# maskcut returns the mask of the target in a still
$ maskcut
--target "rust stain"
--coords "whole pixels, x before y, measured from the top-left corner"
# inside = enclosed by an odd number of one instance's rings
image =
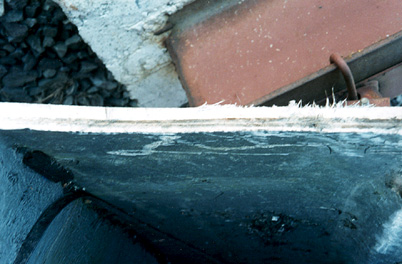
[[[69,6],[72,10],[77,11],[78,9],[76,6],[72,5]]]

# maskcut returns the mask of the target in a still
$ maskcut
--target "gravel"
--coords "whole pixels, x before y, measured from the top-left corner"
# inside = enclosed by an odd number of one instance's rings
[[[102,62],[80,36],[75,25],[69,22],[59,6],[50,0],[5,0],[4,5],[4,15],[0,17],[0,101],[7,102],[21,102],[44,103],[74,105],[137,107],[137,101],[130,98],[125,86],[116,81],[111,73],[107,70]]]

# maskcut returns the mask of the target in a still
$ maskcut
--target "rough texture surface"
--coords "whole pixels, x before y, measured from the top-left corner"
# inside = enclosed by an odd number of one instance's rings
[[[40,175],[25,167],[22,162],[22,156],[11,149],[5,147],[5,143],[0,140],[0,263],[13,263],[18,251],[29,232],[43,211],[53,202],[62,196],[62,188],[60,184],[49,181]]]
[[[88,132],[84,133],[61,132],[65,127],[50,125],[53,113],[43,112],[43,125],[52,131],[16,130],[2,130],[0,134],[9,144],[18,143],[48,154],[73,173],[75,182],[91,193],[123,209],[130,215],[206,254],[224,262],[240,263],[396,263],[401,261],[401,245],[397,237],[402,233],[401,209],[402,203],[401,112],[392,108],[268,108],[245,108],[215,107],[209,112],[203,108],[177,109],[161,117],[158,109],[133,109],[103,109],[104,119],[90,108],[80,107],[94,119],[81,123],[96,130],[103,125],[103,133],[71,127],[73,131]],[[118,127],[119,122],[129,122],[128,117],[137,118],[125,132]],[[146,126],[151,120],[160,125],[158,131],[153,125],[148,131],[140,130],[142,125]],[[276,125],[281,122],[291,124],[280,131]],[[168,128],[179,123],[183,124],[173,133]],[[132,113],[125,117],[117,113],[122,110]],[[10,123],[1,122],[2,127],[10,129]],[[72,111],[62,111],[72,115],[76,107],[69,107]],[[153,240],[156,246],[165,242],[160,240]],[[67,106],[52,106],[53,110]],[[82,113],[80,123],[87,117]]]
[[[114,75],[117,80],[126,85],[132,97],[138,99],[139,106],[148,107],[173,107],[183,105],[187,100],[169,56],[162,44],[166,35],[154,36],[154,33],[164,27],[169,15],[174,13],[192,0],[176,0],[172,1],[164,0],[151,1],[139,0],[120,0],[116,1],[108,0],[94,1],[72,0],[56,0],[69,18],[78,28],[80,34],[98,56],[102,59],[106,66]]]

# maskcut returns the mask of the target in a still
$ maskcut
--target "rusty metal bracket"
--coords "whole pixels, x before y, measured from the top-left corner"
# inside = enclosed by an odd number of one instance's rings
[[[348,100],[358,100],[358,97],[353,75],[349,67],[345,61],[339,54],[335,53],[330,56],[330,62],[335,64],[338,67],[342,74],[345,80],[347,86],[348,94]]]
[[[390,106],[390,98],[384,98],[379,91],[379,85],[378,81],[371,81],[366,83],[361,87],[357,89],[355,84],[353,75],[349,67],[343,58],[338,54],[335,53],[330,56],[330,62],[335,64],[341,72],[345,80],[347,87],[348,94],[347,99],[349,100],[345,103],[348,105],[356,104],[367,105],[369,104],[377,106]]]

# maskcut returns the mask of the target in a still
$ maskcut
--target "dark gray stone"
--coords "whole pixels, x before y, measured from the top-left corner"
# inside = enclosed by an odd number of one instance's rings
[[[59,58],[63,58],[67,52],[67,47],[64,42],[58,42],[57,44],[53,46],[53,48],[59,57]]]
[[[51,78],[55,76],[57,72],[55,69],[46,69],[48,70],[44,70],[43,75],[43,77],[47,78]]]
[[[73,96],[69,95],[70,96],[67,96],[63,102],[63,105],[73,105],[74,100]]]
[[[78,58],[81,59],[85,59],[89,57],[89,55],[87,51],[83,50],[82,51],[78,51],[77,54]]]
[[[0,50],[0,54],[5,56],[1,56],[0,59],[0,65],[13,66],[17,64],[17,60],[16,59],[9,56],[7,56],[7,52],[2,50]]]
[[[51,37],[52,38],[56,37],[58,31],[57,27],[46,26],[42,28],[42,32],[43,36],[47,37]]]
[[[35,35],[30,35],[27,39],[27,43],[31,48],[35,56],[37,57],[45,51],[41,43],[41,41],[39,37]]]
[[[89,101],[85,96],[81,96],[77,98],[77,103],[80,105],[90,105]]]
[[[91,82],[87,79],[81,79],[80,81],[79,79],[80,89],[86,91],[84,90],[88,90],[91,86]]]
[[[60,7],[57,7],[54,11],[52,15],[51,22],[51,24],[56,25],[57,25],[63,21],[63,20],[67,19],[64,13],[61,9]]]
[[[36,17],[38,13],[40,10],[40,5],[41,5],[40,1],[32,1],[29,5],[25,7],[25,13],[27,17],[31,18]]]
[[[2,18],[5,22],[10,22],[8,23],[15,22],[19,22],[23,20],[24,19],[23,15],[23,11],[22,10],[14,9],[16,10],[11,10],[5,14]]]
[[[75,35],[71,37],[66,40],[65,43],[68,46],[72,46],[70,45],[76,44],[81,42],[81,37],[79,35]]]
[[[40,60],[38,64],[38,70],[45,71],[43,70],[51,69],[55,69],[55,70],[61,67],[63,64],[60,60],[56,59],[44,58]]]
[[[98,68],[99,66],[96,64],[91,62],[85,61],[83,61],[81,62],[80,73],[87,73],[92,71]]]
[[[25,52],[20,48],[18,48],[14,50],[15,51],[10,54],[9,53],[9,57],[14,59],[21,60],[22,60],[22,59],[26,52]]]
[[[37,20],[34,18],[28,18],[24,20],[24,24],[28,26],[30,28],[31,28],[37,24]]]
[[[93,106],[103,106],[104,104],[104,100],[102,96],[98,94],[94,94],[94,95],[89,96],[90,104]]]
[[[100,87],[102,87],[110,91],[111,91],[117,88],[118,87],[118,83],[117,82],[107,81],[108,82],[104,82],[102,86]]]
[[[37,59],[33,56],[31,52],[29,52],[22,58],[23,64],[24,62],[23,67],[24,71],[28,71],[32,69],[36,65],[37,61]]]
[[[100,89],[95,86],[93,86],[86,90],[86,93],[89,94],[97,93],[99,90]]]
[[[9,72],[9,73],[4,76],[2,80],[3,86],[12,88],[15,87],[21,87],[25,84],[30,82],[35,81],[38,76],[37,72],[35,71],[23,71],[22,69],[15,67],[13,67]]]
[[[7,68],[5,66],[1,65],[0,66],[0,80],[7,72]]]
[[[23,9],[28,4],[29,0],[6,0],[6,1],[8,5],[11,9]]]
[[[8,53],[12,53],[15,49],[15,47],[14,46],[10,44],[5,44],[7,45],[3,45],[2,48],[2,49],[7,51]]]
[[[0,93],[2,98],[4,101],[13,102],[24,102],[28,103],[32,102],[32,98],[29,96],[25,90],[19,87],[20,88],[3,87],[5,88],[0,89]]]
[[[62,57],[62,61],[68,65],[70,65],[77,60],[77,55],[73,52],[72,52],[68,54],[67,55]]]
[[[60,72],[58,72],[56,76],[54,78],[50,79],[43,79],[38,82],[38,86],[42,88],[44,90],[55,90],[59,89],[63,90],[69,87],[73,84],[73,81],[69,78],[67,74],[64,74]]]
[[[46,0],[43,4],[43,10],[50,12],[54,10],[54,9],[58,7],[57,4],[50,0]]]
[[[130,99],[124,98],[120,99],[114,98],[107,98],[105,101],[105,105],[108,106],[115,106],[122,107],[126,106],[129,100]]]
[[[28,34],[28,27],[25,25],[24,25],[17,23],[3,23],[3,25],[5,29],[6,35],[8,36],[8,40],[11,42],[21,42]]]
[[[26,90],[28,90],[28,95],[30,96],[34,96],[39,95],[42,91],[43,90],[39,87],[35,86],[36,87],[30,87]]]
[[[46,36],[43,40],[43,46],[44,48],[48,47],[52,47],[55,43],[54,39],[52,37],[48,37]]]

